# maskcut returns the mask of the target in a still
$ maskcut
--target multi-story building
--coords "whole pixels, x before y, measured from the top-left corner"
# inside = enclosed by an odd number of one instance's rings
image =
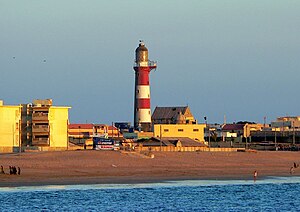
[[[21,144],[20,136],[20,132],[21,110],[21,106],[4,105],[2,100],[0,100],[0,152],[13,152],[20,151]]]
[[[68,111],[71,107],[57,106],[52,106],[52,99],[47,99],[45,100],[35,100],[30,104],[22,105],[22,116],[21,121],[22,125],[21,129],[22,141],[23,146],[34,146],[42,148],[44,150],[63,150],[68,148]]]

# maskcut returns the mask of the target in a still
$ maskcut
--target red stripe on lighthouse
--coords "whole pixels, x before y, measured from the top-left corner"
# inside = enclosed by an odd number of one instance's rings
[[[138,78],[138,85],[149,85],[149,73],[141,72],[140,71]]]
[[[135,67],[136,72],[137,76],[137,85],[149,85],[149,78],[150,68],[148,67]]]
[[[138,101],[138,105],[136,106],[140,109],[150,109],[150,99],[137,99]]]

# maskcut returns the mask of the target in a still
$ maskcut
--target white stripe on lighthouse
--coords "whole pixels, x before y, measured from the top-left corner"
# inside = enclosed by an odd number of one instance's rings
[[[150,98],[150,86],[142,85],[137,85],[136,88],[136,93],[137,91],[136,98],[139,99],[144,98],[142,99]]]
[[[138,109],[140,110],[136,111],[137,115],[138,116],[136,116],[138,120],[136,120],[137,122],[142,123],[150,123],[151,121],[151,110],[149,109]]]

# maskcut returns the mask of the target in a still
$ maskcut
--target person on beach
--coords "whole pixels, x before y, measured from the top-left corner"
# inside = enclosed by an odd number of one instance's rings
[[[290,171],[291,176],[294,172],[294,167],[291,167],[290,170]]]
[[[5,174],[3,166],[1,165],[0,175],[1,174]]]
[[[254,181],[256,181],[258,174],[256,170],[255,170],[253,175]]]
[[[12,170],[13,168],[13,174],[16,175],[17,174],[17,170],[15,166],[13,166]]]
[[[12,175],[13,173],[12,166],[9,166],[9,174]]]
[[[298,168],[299,166],[300,165],[295,163],[297,162],[294,162],[294,168]]]
[[[18,167],[18,171],[17,174],[20,175],[21,171],[20,167]]]

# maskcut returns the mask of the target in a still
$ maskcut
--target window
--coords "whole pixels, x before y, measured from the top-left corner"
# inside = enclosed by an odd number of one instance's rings
[[[168,129],[164,129],[164,132],[168,132],[170,130]]]
[[[194,132],[198,132],[200,130],[198,129],[193,129]]]
[[[185,130],[182,129],[178,129],[178,132],[183,132]]]

